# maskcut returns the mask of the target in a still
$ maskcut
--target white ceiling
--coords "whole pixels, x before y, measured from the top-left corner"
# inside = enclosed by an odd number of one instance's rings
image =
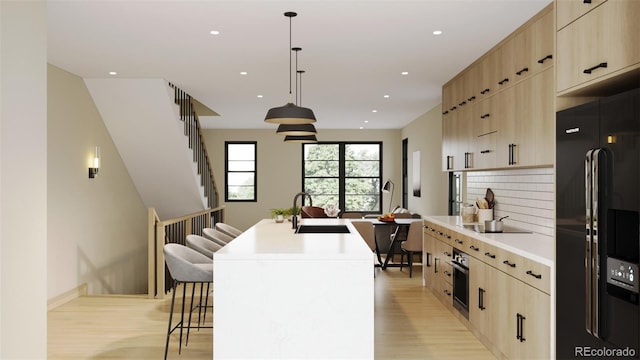
[[[440,103],[442,85],[553,0],[459,0],[315,1],[309,0],[287,1],[228,1],[206,0],[192,1],[48,0],[48,58],[50,63],[84,78],[106,78],[109,71],[116,71],[119,78],[163,78],[177,85],[221,116],[202,118],[204,128],[276,128],[263,121],[268,108],[281,106],[289,101],[289,19],[282,14],[293,10],[299,14],[293,18],[293,46],[299,46],[298,68],[304,70],[301,105],[312,108],[318,120],[317,129],[385,129],[402,127]],[[443,35],[433,36],[434,29],[443,31]],[[210,30],[218,30],[221,34],[212,36]],[[293,82],[295,102],[295,76]]]

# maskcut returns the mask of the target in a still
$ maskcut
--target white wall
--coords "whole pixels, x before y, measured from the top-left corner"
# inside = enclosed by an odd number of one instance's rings
[[[448,173],[441,171],[442,135],[442,124],[441,105],[438,105],[412,122],[402,129],[402,138],[408,138],[408,209],[423,215],[447,215],[448,209],[447,203],[448,199]],[[413,197],[412,182],[414,171],[412,157],[415,150],[420,150],[420,163],[421,197]],[[397,199],[399,205],[402,199]]]
[[[46,234],[47,228],[47,135],[46,50],[47,46],[46,13],[47,8],[46,1],[0,1],[0,332],[0,359],[45,359],[47,354],[46,288],[47,250]]]
[[[138,294],[147,292],[147,211],[101,118],[82,78],[51,65],[48,68],[48,220],[48,262],[47,271],[49,299],[85,284],[89,294]],[[93,156],[95,146],[100,146],[101,160],[99,175],[89,180],[87,172]]]
[[[270,217],[269,209],[276,208],[291,207],[294,195],[302,189],[302,152],[300,144],[284,144],[282,136],[275,133],[276,127],[272,130],[237,130],[215,129],[204,130],[203,134],[214,172],[215,178],[222,204],[226,206],[226,222],[241,229],[249,228],[261,219]],[[258,167],[257,172],[258,186],[257,193],[258,201],[249,203],[224,203],[224,141],[258,141]],[[396,185],[400,183],[401,142],[400,135],[400,130],[331,130],[319,129],[317,138],[321,141],[383,141],[383,179],[391,178]],[[399,201],[399,189],[395,190],[394,203]],[[389,199],[387,194],[383,194],[383,204],[388,204]]]

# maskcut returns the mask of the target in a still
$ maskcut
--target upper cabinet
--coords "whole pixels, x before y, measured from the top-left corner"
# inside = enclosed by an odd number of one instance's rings
[[[588,7],[580,1],[566,0],[557,0],[558,12],[557,53],[557,90],[559,95],[564,95],[581,92],[587,93],[591,88],[595,88],[605,80],[615,81],[640,68],[640,8],[640,1],[634,0],[624,0],[592,1]],[[561,9],[565,9],[561,19]]]
[[[551,4],[463,71],[443,86],[443,170],[452,171],[515,167],[548,166],[553,164],[553,152],[550,157],[546,151],[539,155],[539,147],[554,143],[553,135],[545,128],[553,128],[555,87],[553,83],[554,45],[555,34],[553,4]]]
[[[557,29],[561,29],[606,1],[607,0],[558,0],[556,4]]]

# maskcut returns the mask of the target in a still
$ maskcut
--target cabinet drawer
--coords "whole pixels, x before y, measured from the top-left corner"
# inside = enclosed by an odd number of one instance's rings
[[[435,293],[436,297],[437,297],[446,305],[451,308],[452,308],[453,299],[452,295],[453,291],[452,285],[440,277],[436,282]]]
[[[556,0],[557,30],[561,29],[588,12],[594,9],[599,5],[605,2],[607,0],[592,0],[588,2],[583,0]]]
[[[499,249],[498,252],[497,262],[497,266],[498,270],[502,271],[514,277],[518,278],[524,267],[525,267],[524,258],[511,252],[505,250]]]
[[[518,278],[530,285],[534,287],[547,294],[550,294],[550,268],[547,266],[534,261],[529,259],[523,258],[523,265],[519,272]]]

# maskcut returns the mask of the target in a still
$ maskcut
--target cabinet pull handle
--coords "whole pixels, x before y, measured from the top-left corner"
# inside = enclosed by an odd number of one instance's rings
[[[448,239],[451,239],[451,235],[447,234],[443,234],[444,237]]]
[[[465,152],[465,169],[472,168],[472,153],[470,152]]]
[[[477,98],[474,96],[471,97],[466,100],[470,102],[471,102],[475,100]]]
[[[438,231],[437,233],[442,236],[444,234],[442,232]]]
[[[508,163],[508,165],[516,165],[517,163],[515,159],[515,152],[516,144],[509,144]]]
[[[431,254],[428,252],[426,252],[426,265],[427,267],[431,267]]]
[[[592,0],[583,0],[583,3],[586,4],[591,4],[592,2]]]
[[[514,263],[512,263],[507,260],[506,260],[502,262],[504,263],[503,264],[507,265],[513,268],[517,267],[516,266],[516,264]]]
[[[448,110],[451,110],[452,111],[457,109],[457,107],[455,106],[452,107]]]
[[[483,150],[479,153],[484,154],[489,153],[492,151],[490,150]]]
[[[449,273],[449,272],[445,270],[444,273],[446,276],[451,277],[451,273]]]
[[[526,318],[522,315],[518,313],[517,314],[517,334],[516,338],[521,342],[527,341],[525,340],[523,333],[523,322]]]
[[[508,82],[509,80],[509,78],[506,78],[498,82],[499,85],[502,85]]]
[[[483,311],[483,310],[487,309],[484,306],[484,296],[485,290],[481,288],[478,288],[478,308]]]
[[[607,62],[603,62],[590,68],[584,70],[583,73],[587,74],[591,74],[593,70],[595,70],[599,68],[607,68]]]
[[[532,276],[536,278],[537,279],[541,279],[542,277],[542,275],[540,274],[536,274],[534,273],[530,270],[529,270],[525,273]]]
[[[484,95],[485,94],[490,92],[490,90],[491,89],[487,88],[482,91],[480,93]]]
[[[435,258],[434,256],[434,274],[437,274],[438,272],[437,266],[439,258]]]
[[[451,156],[447,156],[447,170],[449,170],[453,169],[453,157]],[[433,229],[432,230],[433,232]]]
[[[445,251],[444,254],[445,255],[448,257],[451,257],[451,254],[449,252]]]
[[[495,254],[491,254],[490,252],[487,252],[483,255],[490,257],[490,258],[495,259],[496,255],[495,257]]]
[[[455,239],[455,242],[459,244],[463,244],[463,241],[459,239]]]
[[[482,119],[490,117],[490,115],[488,112],[487,114],[481,115],[480,118]]]
[[[451,296],[451,292],[447,291],[449,290],[444,290],[444,292],[447,296]]]
[[[457,105],[461,106],[464,106],[466,103],[466,101],[463,101]]]
[[[475,251],[479,251],[479,248],[474,246],[475,245],[471,245],[470,248],[470,249]]]
[[[543,64],[546,60],[551,59],[553,59],[553,55],[550,54],[541,59],[537,61],[539,64]]]
[[[449,111],[447,110],[445,111],[441,114],[445,115],[449,113]]]
[[[529,68],[528,70],[528,67],[526,67],[517,72],[515,73],[519,76],[521,75],[525,72],[528,72]]]

